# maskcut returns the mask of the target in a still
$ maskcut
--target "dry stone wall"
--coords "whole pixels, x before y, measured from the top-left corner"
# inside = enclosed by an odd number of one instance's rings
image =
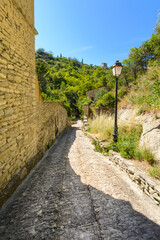
[[[125,171],[134,182],[150,197],[155,201],[157,205],[160,205],[160,191],[159,180],[155,179],[153,179],[150,177],[145,173],[136,169],[135,165],[127,160],[121,157],[120,154],[111,150],[109,152],[109,160],[113,162],[114,164],[119,166],[121,170]]]
[[[56,136],[68,126],[68,119],[66,111],[59,103],[53,103],[37,102],[43,100],[39,95],[39,91],[36,86],[35,61],[35,36],[37,33],[34,27],[34,0],[1,0],[0,3],[0,205],[2,205],[9,195],[14,191],[16,187],[22,180],[26,176],[29,171],[42,156],[47,147],[53,142]]]

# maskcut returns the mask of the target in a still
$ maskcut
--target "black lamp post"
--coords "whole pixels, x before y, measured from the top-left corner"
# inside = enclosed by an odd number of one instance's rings
[[[117,101],[118,85],[118,78],[121,74],[122,70],[123,67],[121,63],[117,60],[115,64],[113,66],[113,70],[112,68],[113,74],[113,76],[117,77],[116,78],[116,82],[115,97],[115,120],[114,125],[113,140],[115,142],[117,142],[118,138],[118,133],[117,118]]]

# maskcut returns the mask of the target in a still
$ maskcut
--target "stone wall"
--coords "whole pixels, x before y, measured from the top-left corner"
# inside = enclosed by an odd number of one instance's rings
[[[37,127],[36,125],[37,146],[38,152],[42,152],[44,153],[53,142],[64,129],[69,126],[69,121],[68,117],[67,112],[61,104],[57,102],[39,102],[41,103],[37,103],[37,112],[36,117]]]
[[[34,0],[1,0],[0,3],[0,206],[15,189],[29,171],[42,156],[47,147],[53,142],[56,136],[68,126],[68,119],[66,111],[59,103],[43,103],[36,85],[35,62],[35,34],[38,34],[34,28]]]
[[[134,164],[125,159],[120,156],[120,154],[111,150],[109,152],[109,160],[113,162],[114,164],[119,166],[121,170],[126,172],[132,180],[134,182],[150,197],[155,201],[157,205],[160,205],[160,191],[159,180],[151,178],[145,173],[137,170]]]

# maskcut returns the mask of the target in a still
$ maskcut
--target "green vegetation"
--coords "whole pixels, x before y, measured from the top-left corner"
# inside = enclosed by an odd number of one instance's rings
[[[103,151],[101,147],[100,146],[99,141],[92,141],[92,143],[95,147],[95,150],[98,152],[102,153]]]
[[[140,136],[141,136],[142,131],[142,127],[143,126],[139,125],[132,124],[133,118],[131,122],[127,122],[121,121],[119,123],[119,135],[118,142],[114,144],[112,140],[113,136],[112,137],[113,129],[113,117],[104,115],[96,116],[93,120],[89,119],[89,126],[88,128],[90,133],[94,134],[99,140],[93,142],[96,151],[106,154],[108,154],[110,149],[120,153],[122,157],[126,158],[127,159],[136,159],[140,161],[146,160],[151,166],[149,170],[148,171],[151,176],[155,178],[160,179],[160,166],[155,162],[154,158],[154,154],[148,149],[144,147],[139,147]],[[100,146],[100,142],[105,142],[106,144],[105,148],[103,150]]]
[[[123,64],[129,69],[129,73],[127,72],[126,71],[126,75],[129,75],[130,73],[130,77],[135,79],[136,80],[138,75],[145,73],[147,69],[147,67],[156,66],[160,64],[160,19],[158,19],[158,22],[155,29],[155,33],[153,34],[152,35],[150,39],[144,42],[143,43],[139,48],[131,48],[130,51],[128,59],[124,59]]]
[[[156,178],[159,179],[160,179],[160,166],[159,166],[156,164],[152,165],[154,166],[149,170],[149,172],[151,176]]]
[[[96,108],[99,107],[105,107],[106,109],[110,109],[109,108],[114,106],[115,98],[113,94],[109,92],[107,93],[106,93],[98,100],[96,104]]]
[[[131,103],[138,106],[139,110],[139,114],[140,113],[147,111],[151,109],[155,109],[155,110],[160,108],[160,67],[156,66],[158,67],[153,67],[143,76],[137,80],[136,84],[133,84],[131,87],[130,93],[128,94],[128,98]]]
[[[83,105],[87,102],[92,103],[86,99],[86,92],[95,89],[102,87],[106,88],[98,91],[95,96],[94,102],[95,108],[105,108],[107,110],[114,106],[114,98],[113,93],[115,85],[115,80],[112,74],[111,68],[107,69],[96,66],[84,64],[82,58],[81,62],[76,59],[62,57],[62,53],[59,57],[54,57],[52,53],[47,53],[43,48],[36,50],[36,69],[38,76],[40,87],[40,89],[45,100],[50,101],[60,101],[68,111],[69,116],[78,116],[83,114]],[[138,48],[131,48],[128,59],[124,59],[123,64],[124,65],[122,73],[119,79],[119,87],[118,96],[120,101],[126,94],[128,97],[128,101],[139,106],[142,112],[147,110],[160,108],[160,18],[155,28],[155,32],[150,39],[146,41]],[[146,73],[150,67],[151,68],[147,74]]]
[[[72,119],[83,115],[83,108],[84,104],[91,104],[93,112],[95,112],[93,108],[101,108],[110,111],[114,105],[114,98],[115,80],[112,74],[111,68],[107,69],[96,66],[84,64],[82,59],[81,63],[76,59],[62,57],[62,53],[59,57],[54,57],[52,53],[48,53],[43,49],[38,49],[36,52],[36,69],[42,94],[45,100],[50,101],[60,101],[67,110],[68,114]],[[118,100],[122,103],[127,103],[138,106],[139,114],[147,111],[160,109],[160,19],[159,19],[155,29],[155,33],[138,48],[131,48],[128,58],[123,60],[123,70],[119,80]],[[105,150],[107,154],[110,149],[120,152],[122,157],[148,161],[153,166],[150,172],[150,174],[160,179],[160,169],[155,163],[154,156],[148,149],[139,147],[139,143],[142,130],[142,126],[133,124],[134,120],[131,116],[131,122],[126,124],[124,121],[119,124],[120,128],[118,129],[119,135],[118,141],[115,145],[112,141],[113,125],[113,121],[112,117],[98,116],[94,119],[89,121],[89,128],[90,132],[96,135],[100,141],[106,142],[106,146]],[[86,93],[90,90],[99,89],[95,94],[94,99],[91,100],[87,98]],[[98,142],[94,142],[95,146],[98,151],[102,151]],[[155,119],[159,116],[155,114]]]
[[[106,142],[105,151],[108,153],[110,149],[115,151],[120,152],[121,156],[128,159],[136,159],[141,160],[139,161],[145,160],[151,164],[151,165],[155,164],[154,157],[150,150],[144,147],[139,147],[140,138],[142,133],[142,126],[138,124],[134,124],[131,122],[120,121],[119,124],[119,134],[118,141],[117,143],[113,143],[113,135],[112,137],[113,129],[113,117],[109,117],[105,115],[100,115],[93,119],[93,120],[89,119],[89,130],[92,134],[96,135],[98,139],[102,142]],[[95,146],[98,151],[100,151],[99,141],[98,143],[94,143]]]
[[[124,97],[124,94],[128,94],[128,100],[133,104],[137,105],[140,109],[140,113],[153,109],[160,109],[160,19],[159,19],[155,29],[155,33],[152,35],[150,39],[146,41],[138,48],[133,48],[130,50],[129,57],[123,61],[124,67],[122,76],[120,77],[121,81],[121,85],[129,87],[128,91],[123,94],[121,89],[121,93]],[[124,90],[124,86],[122,89]]]
[[[97,135],[98,139],[102,140],[105,139],[107,140],[106,151],[107,152],[112,149],[120,153],[122,157],[130,159],[135,158],[137,158],[137,151],[140,151],[138,145],[139,145],[140,137],[142,132],[142,128],[141,125],[128,124],[122,121],[119,125],[119,140],[117,143],[113,143],[112,138],[113,140],[112,132],[113,134],[113,122],[114,122],[112,117],[108,117],[104,115],[101,115],[92,120],[90,118],[89,123],[90,132]],[[142,157],[142,153],[141,151],[141,155]]]
[[[112,69],[102,69],[101,67],[84,64],[84,63],[74,59],[62,57],[53,57],[52,53],[48,53],[43,49],[38,49],[36,53],[36,69],[38,76],[40,87],[40,89],[45,100],[50,101],[60,101],[66,108],[68,112],[69,116],[82,114],[83,104],[90,102],[86,97],[86,92],[90,90],[99,88],[105,85],[106,89],[106,93],[109,91],[114,89],[114,85],[115,83],[114,78],[112,75]]]
[[[117,149],[120,153],[122,157],[131,159],[136,157],[136,152],[138,148],[139,143],[142,131],[142,128],[139,124],[138,126],[134,125],[130,128],[129,128],[126,126],[123,127],[119,129],[119,141],[117,143]]]

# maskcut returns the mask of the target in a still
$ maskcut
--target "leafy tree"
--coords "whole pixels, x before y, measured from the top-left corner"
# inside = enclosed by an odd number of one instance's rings
[[[37,62],[36,65],[36,69],[38,77],[40,88],[40,89],[42,92],[46,92],[48,80],[48,78],[47,74],[49,69],[47,65],[45,63],[41,62]]]
[[[158,22],[155,29],[155,33],[151,35],[151,38],[143,43],[139,48],[131,48],[130,51],[128,59],[124,59],[123,63],[131,74],[134,79],[136,79],[138,75],[138,74],[142,74],[146,71],[148,66],[156,65],[160,65],[160,19],[158,19]],[[127,76],[126,74],[125,77]]]

